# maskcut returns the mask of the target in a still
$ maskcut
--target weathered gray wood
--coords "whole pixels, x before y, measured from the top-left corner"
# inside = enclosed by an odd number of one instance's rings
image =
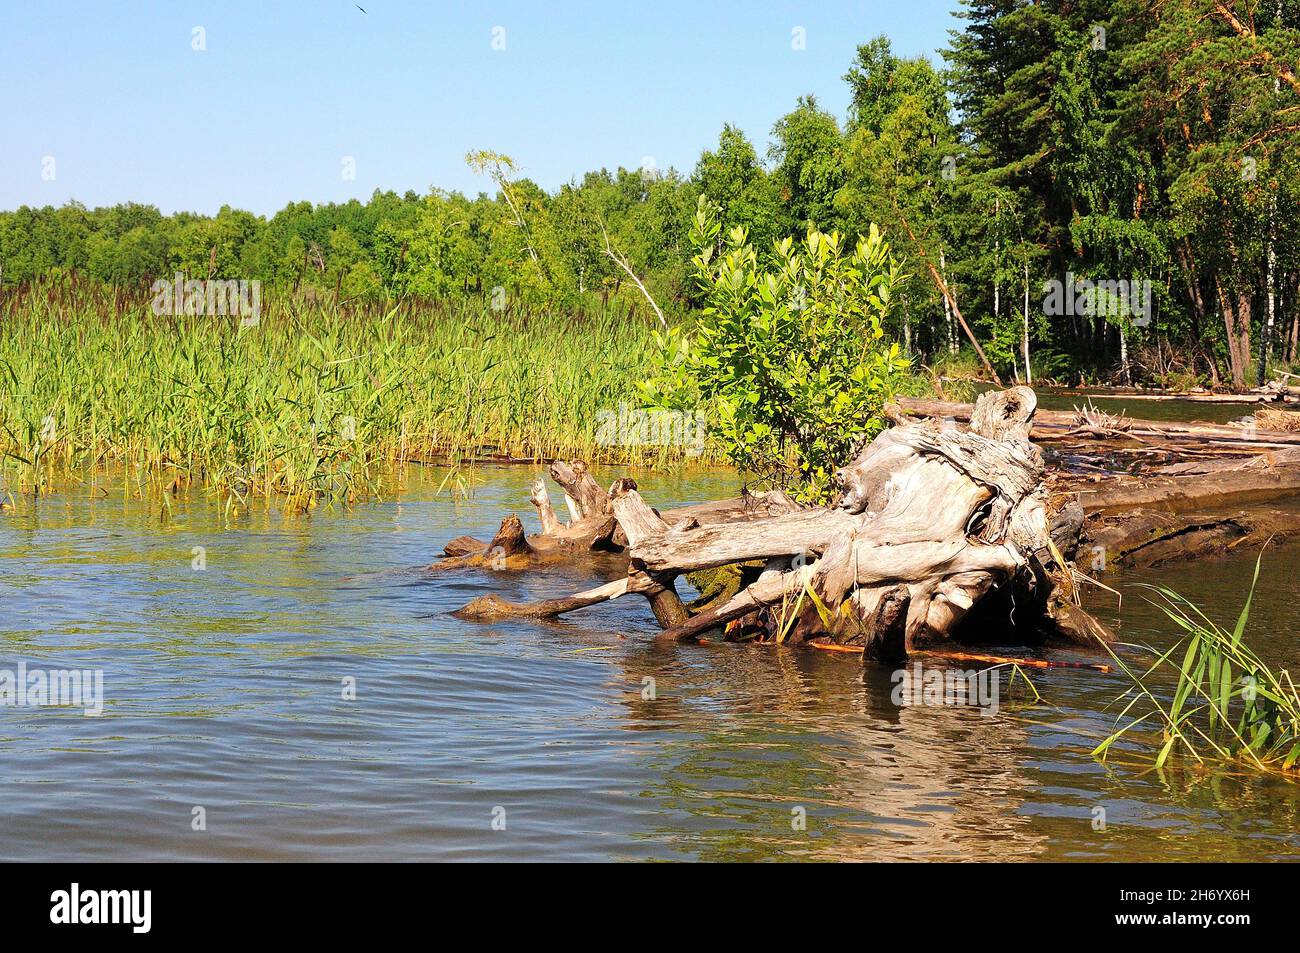
[[[894,659],[922,644],[950,638],[971,610],[996,591],[1030,585],[1023,603],[1043,609],[1045,625],[1070,630],[1082,638],[1104,637],[1104,631],[1076,606],[1063,605],[1052,579],[1043,456],[1028,440],[1036,407],[1036,395],[1025,387],[980,396],[970,428],[921,421],[903,424],[881,434],[836,475],[843,490],[835,507],[802,508],[782,494],[658,513],[645,502],[632,479],[617,480],[606,493],[581,463],[557,461],[550,469],[583,517],[538,539],[575,547],[579,536],[594,545],[628,546],[628,576],[568,597],[518,605],[488,596],[465,607],[467,617],[550,617],[636,591],[650,600],[667,640],[689,640],[744,617],[746,631],[766,627],[774,638],[810,639],[817,633],[866,645],[866,655]],[[677,574],[754,561],[767,564],[755,581],[695,616],[689,616],[673,588]],[[1077,534],[1077,521],[1056,519],[1054,531],[1069,522]]]
[[[633,480],[620,478],[610,489],[611,508],[629,544],[634,546],[638,541],[662,535],[669,531],[669,524],[642,499]],[[660,588],[647,592],[653,614],[664,629],[684,623],[689,615],[675,589],[675,577],[666,575],[655,579]]]
[[[1160,475],[1177,476],[1202,475],[1234,471],[1253,470],[1269,470],[1280,467],[1300,467],[1300,447],[1267,451],[1252,457],[1212,458],[1181,462],[1160,467],[1154,471]]]
[[[530,500],[537,509],[543,535],[555,535],[561,530],[562,525],[556,515],[551,502],[545,480],[539,475],[534,481],[531,488]]]
[[[1140,567],[1157,566],[1176,561],[1259,548],[1271,541],[1277,543],[1300,534],[1300,511],[1262,506],[1253,506],[1229,511],[1201,511],[1177,513],[1148,509],[1126,511],[1120,514],[1095,514],[1086,522],[1076,559],[1081,568],[1092,575],[1121,567]]]
[[[645,539],[631,547],[632,565],[652,571],[690,572],[749,560],[778,557],[811,556],[819,553],[831,538],[852,528],[858,521],[855,515],[839,509],[815,509],[744,522],[707,524],[684,531],[672,530],[662,535]]]
[[[613,515],[622,528],[629,544],[634,547],[639,542],[645,539],[661,535],[669,530],[669,524],[644,501],[638,491],[635,481],[625,478],[615,482],[610,491],[611,505]]]
[[[1300,446],[1300,433],[1259,428],[1197,423],[1186,423],[1127,419],[1125,432],[1133,436],[1220,442],[1229,445],[1272,444],[1282,446]],[[973,404],[901,397],[895,400],[899,408],[909,415],[957,422],[970,421]],[[1050,442],[1067,436],[1078,428],[1078,415],[1073,412],[1037,410],[1033,418],[1031,437],[1038,442]]]
[[[1031,428],[1030,422],[1037,408],[1037,398],[1032,388],[1017,386],[1003,391],[988,391],[979,395],[970,413],[970,428],[972,432],[996,441],[1012,440],[1028,442]]]
[[[1269,468],[1240,468],[1217,472],[1173,476],[1115,477],[1093,482],[1067,485],[1064,489],[1074,494],[1088,513],[1112,513],[1143,508],[1159,509],[1175,513],[1199,508],[1233,506],[1267,501],[1300,493],[1300,465]]]
[[[612,501],[582,464],[573,465],[561,462],[557,469],[575,491],[585,494],[593,507],[600,506],[600,512],[585,518],[579,515],[578,505],[565,494],[576,518],[566,525],[555,516],[544,482],[540,477],[532,484],[530,499],[538,510],[543,532],[525,538],[529,548],[509,554],[518,557],[528,556],[534,566],[581,558],[587,553],[593,558],[622,553],[628,548],[627,536],[612,511]],[[695,528],[701,523],[728,524],[743,523],[775,514],[800,511],[802,507],[780,491],[756,494],[744,493],[737,498],[690,505],[655,514],[646,504],[646,509],[665,524],[684,531]],[[500,567],[487,564],[485,557],[489,543],[463,535],[448,542],[443,551],[445,558],[428,567],[435,571]],[[509,563],[510,568],[521,568],[527,560],[516,558]],[[658,600],[661,605],[671,605],[667,598]]]
[[[661,510],[661,516],[671,525],[675,526],[692,519],[699,524],[745,521],[812,509],[807,506],[799,504],[782,491],[776,490],[758,493],[742,491],[741,495],[733,498],[694,504]]]
[[[552,477],[564,490],[577,509],[577,519],[585,519],[608,514],[609,498],[607,492],[597,483],[584,462],[555,460],[550,466],[549,471]]]
[[[997,437],[924,423],[899,427],[880,435],[838,474],[846,492],[838,508],[773,518],[741,526],[663,534],[632,546],[632,563],[663,571],[809,552],[817,556],[811,564],[777,575],[769,572],[725,603],[663,634],[665,638],[688,639],[755,610],[786,604],[805,589],[837,616],[822,626],[844,631],[842,606],[857,626],[857,639],[872,639],[877,625],[898,630],[887,634],[909,651],[918,641],[948,638],[967,612],[994,588],[1011,583],[1016,573],[1047,546],[1047,521],[1042,490],[1043,460],[1025,438],[1036,403],[1031,392],[1010,391],[981,405],[980,426]],[[905,603],[905,623],[895,617]]]

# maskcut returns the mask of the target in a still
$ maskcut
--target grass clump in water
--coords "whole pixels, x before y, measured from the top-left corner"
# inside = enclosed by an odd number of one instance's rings
[[[1118,667],[1132,680],[1132,687],[1119,698],[1127,703],[1118,718],[1125,723],[1093,750],[1096,757],[1104,759],[1114,744],[1140,727],[1161,729],[1153,766],[1159,769],[1175,754],[1190,756],[1200,763],[1229,760],[1261,771],[1294,772],[1300,759],[1300,696],[1287,669],[1272,669],[1243,641],[1260,566],[1258,559],[1250,592],[1231,632],[1213,621],[1189,600],[1166,587],[1150,587],[1163,613],[1186,634],[1174,646],[1161,653],[1147,646],[1138,647],[1154,656],[1154,661],[1139,673],[1112,652]],[[1153,685],[1158,676],[1171,672],[1177,676],[1172,698],[1161,697]]]

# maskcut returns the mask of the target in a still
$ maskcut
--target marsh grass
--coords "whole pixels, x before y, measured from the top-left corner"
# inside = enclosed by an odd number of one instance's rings
[[[396,463],[490,457],[541,459],[563,456],[657,467],[681,459],[683,448],[657,445],[605,446],[598,439],[597,413],[635,399],[636,383],[648,374],[654,338],[648,322],[623,310],[578,315],[508,308],[498,311],[484,298],[382,307],[284,299],[265,302],[258,324],[244,328],[236,316],[156,316],[145,297],[66,280],[6,292],[0,303],[0,457],[4,487],[20,494],[45,493],[113,465],[135,468],[142,483],[165,490],[200,484],[239,506],[262,498],[302,511],[325,501],[351,501],[376,494]]]
[[[1133,684],[1118,700],[1125,705],[1116,721],[1121,726],[1094,749],[1093,755],[1104,760],[1120,738],[1158,729],[1153,767],[1160,769],[1178,753],[1202,762],[1234,762],[1256,770],[1293,773],[1300,758],[1300,695],[1287,670],[1270,668],[1244,641],[1260,564],[1257,559],[1252,585],[1235,625],[1230,631],[1210,619],[1187,598],[1165,587],[1150,587],[1154,602],[1185,635],[1163,653],[1148,646],[1129,646],[1154,658],[1141,672],[1112,652],[1116,664]],[[1166,676],[1176,676],[1172,696],[1164,695],[1158,683]]]

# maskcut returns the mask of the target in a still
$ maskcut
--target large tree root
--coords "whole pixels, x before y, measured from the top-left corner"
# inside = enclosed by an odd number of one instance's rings
[[[967,612],[994,590],[1005,587],[1026,589],[1024,603],[1048,604],[1045,597],[1029,598],[1047,572],[1033,571],[1049,548],[1041,453],[1025,438],[1037,400],[1027,387],[982,396],[971,429],[944,428],[926,422],[887,430],[836,476],[844,492],[837,508],[734,527],[723,537],[703,529],[662,536],[647,545],[632,547],[632,566],[663,573],[756,557],[793,556],[798,563],[784,573],[770,573],[726,602],[664,633],[665,638],[690,639],[717,625],[759,610],[794,604],[803,617],[792,630],[803,639],[828,631],[840,640],[882,646],[899,643],[894,630],[902,629],[902,649],[953,637]],[[903,602],[906,606],[906,622],[897,621]]]
[[[626,557],[629,535],[614,511],[619,493],[637,489],[634,480],[619,480],[609,490],[601,489],[582,462],[557,461],[550,466],[551,477],[560,485],[572,519],[566,524],[555,515],[544,478],[537,477],[531,487],[530,501],[536,507],[542,528],[541,534],[525,535],[517,515],[506,517],[492,540],[487,542],[467,536],[457,537],[445,544],[443,558],[427,567],[433,572],[461,569],[517,569],[560,561],[573,561],[588,555],[612,554]],[[779,490],[745,495],[738,499],[715,501],[658,512],[641,503],[660,524],[678,529],[703,525],[720,526],[798,511],[801,507]],[[624,519],[630,516],[629,504],[624,504]]]
[[[567,597],[543,600],[526,604],[512,603],[491,594],[477,598],[453,614],[458,617],[478,621],[513,617],[534,618],[553,618],[570,611],[618,598],[629,591],[629,578],[623,578],[592,589],[583,591]]]
[[[634,592],[648,599],[667,640],[685,641],[716,629],[777,641],[824,639],[863,646],[866,658],[897,659],[923,645],[980,634],[962,629],[968,619],[1004,641],[1013,628],[1027,642],[1055,633],[1083,643],[1107,637],[1104,629],[1070,600],[1069,569],[1058,564],[1056,538],[1077,540],[1082,513],[1048,519],[1043,455],[1028,439],[1037,400],[1031,390],[1021,387],[983,395],[971,411],[969,428],[925,421],[906,423],[881,434],[836,475],[842,491],[837,506],[807,509],[775,494],[728,503],[658,513],[642,500],[634,482],[622,479],[604,491],[580,463],[556,463],[550,474],[563,487],[572,520],[566,527],[555,516],[541,481],[532,488],[544,532],[513,549],[495,539],[480,552],[451,556],[438,565],[495,567],[504,558],[508,567],[544,561],[549,554],[606,548],[627,553],[626,574],[606,584],[565,597],[518,605],[487,595],[461,609],[464,618],[551,618]],[[691,616],[674,590],[677,576],[691,571],[755,562],[766,567],[755,581],[703,611]]]

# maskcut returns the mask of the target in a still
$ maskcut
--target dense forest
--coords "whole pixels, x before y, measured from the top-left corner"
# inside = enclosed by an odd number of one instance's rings
[[[757,248],[811,228],[856,235],[879,223],[908,272],[887,327],[908,352],[927,362],[952,361],[966,344],[955,304],[1000,372],[1017,378],[1248,386],[1265,375],[1264,354],[1274,366],[1296,362],[1300,334],[1297,164],[1300,156],[1300,0],[967,0],[942,63],[897,56],[883,36],[861,45],[843,77],[852,94],[846,116],[835,116],[808,94],[775,121],[765,153],[731,124],[689,173],[649,168],[592,171],[550,193],[522,175],[512,158],[483,151],[466,158],[484,180],[485,192],[375,193],[367,203],[294,203],[268,218],[225,206],[214,216],[162,213],[150,205],[27,207],[0,214],[0,279],[5,287],[74,275],[137,290],[170,276],[260,279],[271,292],[358,301],[496,294],[532,306],[576,308],[612,297],[650,313],[650,300],[677,317],[694,307],[688,235],[699,194],[709,196],[728,226],[743,225]]]

